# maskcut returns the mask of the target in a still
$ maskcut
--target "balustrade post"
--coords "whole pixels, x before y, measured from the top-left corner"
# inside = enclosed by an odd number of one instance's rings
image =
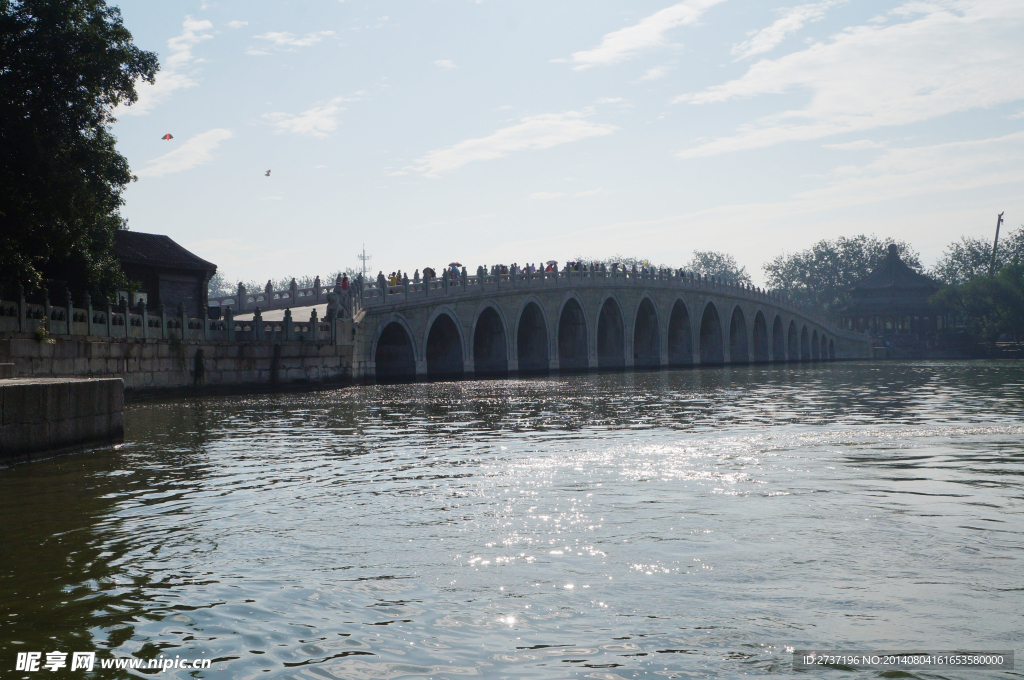
[[[93,325],[93,310],[91,296],[86,290],[83,297],[83,305],[86,310],[87,320],[87,336],[94,336]]]
[[[112,320],[112,306],[109,298],[104,298],[104,304],[106,324],[106,335],[109,339],[113,337]]]
[[[202,339],[206,341],[209,337],[209,323],[208,308],[205,304],[201,308],[200,318],[202,326]]]
[[[264,297],[263,308],[270,310],[272,306],[273,290],[272,285],[269,279],[264,288]]]
[[[158,312],[161,318],[160,325],[161,330],[160,337],[162,339],[168,339],[167,331],[167,327],[166,306],[162,301],[158,306]]]
[[[320,300],[321,288],[321,284],[319,276],[316,276],[314,280],[313,290],[314,292],[314,304],[318,304]]]
[[[256,306],[254,310],[254,315],[252,323],[254,336],[257,341],[261,341],[265,339],[265,329],[260,307]]]
[[[141,317],[142,338],[144,339],[147,337],[148,329],[148,311],[146,303],[140,299],[139,302],[139,310]]]
[[[187,338],[188,322],[187,313],[183,302],[179,304],[178,312],[180,337],[183,341]]]
[[[403,297],[403,301],[407,301],[409,297],[409,279],[406,272],[402,277]]]
[[[227,339],[232,343],[235,339],[235,324],[233,318],[233,312],[230,306],[226,306],[223,311],[222,317],[223,316],[225,327],[227,334]]]
[[[124,337],[127,339],[130,335],[130,320],[128,302],[126,298],[122,297],[119,302],[119,312],[122,316],[124,325]]]
[[[69,336],[73,334],[73,316],[74,318],[72,296],[69,289],[65,288],[66,323],[67,331],[66,331]]]
[[[289,289],[291,300],[290,306],[295,306],[297,303],[297,295],[298,287],[295,279],[293,278],[289,285]],[[270,309],[268,301],[268,309]],[[268,299],[269,302],[269,296]]]
[[[442,278],[442,288],[444,295],[448,295],[450,274],[449,269],[443,269]]]
[[[285,310],[284,319],[285,340],[289,341],[294,339],[294,328],[291,308]]]
[[[318,340],[319,334],[317,310],[315,308],[311,310],[309,334],[309,340],[315,342]],[[407,291],[407,284],[408,280],[406,276],[406,293]]]
[[[236,302],[238,311],[240,312],[244,312],[246,303],[246,299],[247,295],[246,287],[240,282],[237,289],[237,298]]]
[[[23,285],[19,283],[17,286],[18,308],[18,326],[19,332],[27,332],[27,306],[25,298]]]

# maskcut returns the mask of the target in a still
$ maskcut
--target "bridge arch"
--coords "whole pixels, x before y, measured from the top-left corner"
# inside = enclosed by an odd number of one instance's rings
[[[477,310],[472,327],[474,371],[476,375],[507,375],[509,358],[507,325],[504,315],[498,307],[491,302],[486,302]]]
[[[529,296],[522,301],[517,315],[515,351],[519,373],[540,373],[549,371],[549,351],[550,343],[549,338],[548,321],[541,303],[535,296]]]
[[[717,307],[713,301],[709,300],[705,306],[701,319],[699,335],[699,347],[701,364],[724,364],[723,334],[721,321]]]
[[[465,345],[462,328],[457,314],[447,304],[434,310],[426,324],[426,335],[424,344],[427,373],[428,378],[458,378],[464,373]]]
[[[661,325],[657,305],[649,293],[645,292],[641,297],[634,316],[633,329],[633,367],[658,367],[661,363]]]
[[[805,324],[802,328],[800,338],[800,361],[811,361],[810,338],[808,328]]]
[[[786,359],[786,348],[784,327],[781,317],[776,313],[773,323],[772,332],[772,344],[773,360],[776,362],[784,362]]]
[[[828,361],[828,343],[825,335],[823,331],[820,338],[820,360],[824,361]]]
[[[414,340],[415,336],[407,320],[399,314],[392,314],[381,320],[375,332],[372,344],[372,356],[374,360],[375,379],[380,382],[403,382],[415,380],[417,351]]]
[[[816,329],[812,331],[811,340],[811,357],[813,361],[820,361],[821,357],[820,348],[819,337]]]
[[[667,336],[668,362],[670,366],[693,365],[692,334],[690,317],[686,303],[680,298],[676,298],[671,311]]]
[[[586,370],[589,366],[588,325],[582,302],[575,294],[569,293],[561,304],[558,317],[557,346],[559,370]]]
[[[752,338],[753,350],[752,360],[757,363],[767,363],[770,359],[770,353],[767,323],[763,311],[758,309],[755,314]]]
[[[624,317],[621,304],[614,294],[608,294],[604,298],[599,309],[595,342],[598,357],[598,369],[616,369],[625,367],[625,328]]]
[[[730,363],[738,364],[749,362],[749,355],[747,326],[744,313],[738,303],[733,309],[730,320],[729,342],[730,350]]]

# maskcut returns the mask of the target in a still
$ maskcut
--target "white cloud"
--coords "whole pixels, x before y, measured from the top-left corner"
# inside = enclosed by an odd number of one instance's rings
[[[647,70],[640,80],[650,81],[659,79],[663,77],[667,74],[669,69],[665,66],[656,66]]]
[[[643,19],[637,24],[609,33],[604,36],[600,45],[590,50],[576,52],[570,57],[576,71],[599,65],[608,65],[628,59],[643,50],[659,46],[665,43],[665,34],[674,27],[694,23],[710,7],[724,0],[687,0],[659,11]]]
[[[457,68],[454,62],[444,59],[446,60],[438,60],[434,62],[434,65],[444,69],[449,70]]]
[[[598,195],[603,193],[603,189],[588,190],[581,191],[570,194],[563,192],[535,192],[528,197],[533,200],[551,200],[563,198],[568,196],[572,198],[580,198]]]
[[[204,32],[212,29],[212,22],[204,20],[197,21],[186,15],[183,25],[183,30],[181,34],[168,40],[169,55],[162,60],[161,69],[156,75],[154,84],[150,84],[140,80],[135,83],[138,96],[137,102],[130,106],[117,106],[114,115],[144,115],[149,113],[158,105],[167,99],[175,90],[197,86],[196,81],[183,71],[197,61],[192,52],[192,48],[201,41],[212,39],[212,35]]]
[[[189,139],[176,149],[155,159],[148,161],[147,166],[136,173],[141,177],[158,177],[168,174],[180,172],[211,162],[214,157],[214,152],[219,146],[221,142],[233,137],[232,131],[227,129],[213,129],[203,133],[199,134]]]
[[[465,140],[447,148],[431,151],[401,172],[412,171],[433,177],[443,172],[451,171],[473,161],[501,158],[512,152],[527,149],[545,149],[591,137],[609,135],[618,128],[612,125],[592,122],[585,119],[591,112],[570,112],[545,114],[524,118],[517,124],[501,129],[486,137]]]
[[[745,41],[733,47],[732,54],[737,55],[738,60],[769,51],[782,42],[786,37],[799,30],[806,24],[824,18],[827,9],[837,4],[836,0],[829,1],[802,5],[788,9],[785,14],[771,25],[758,31],[751,32],[751,37]]]
[[[233,29],[237,29],[248,25],[248,21],[233,20],[233,21],[228,22],[227,26]]]
[[[797,194],[798,200],[814,202],[824,209],[828,205],[850,205],[934,193],[960,192],[984,186],[1024,182],[1024,131],[1000,137],[926,146],[888,149],[866,165],[840,167],[834,173],[835,180],[827,187]]]
[[[599,98],[596,103],[603,104],[607,104],[620,103],[625,101],[625,99],[621,97],[616,97],[612,98]]]
[[[864,232],[864,215],[877,216],[868,231],[931,245],[937,254],[936,240],[956,239],[964,230],[964,212],[978,215],[977,197],[984,187],[995,187],[995,194],[1009,198],[1018,195],[1012,189],[1024,182],[1024,132],[993,138],[920,147],[890,149],[863,165],[846,167],[835,171],[825,187],[789,196],[776,202],[727,204],[657,219],[616,222],[569,232],[554,231],[535,239],[515,242],[516,247],[526,252],[577,252],[579,243],[587,243],[592,252],[615,252],[626,233],[637,251],[659,252],[659,260],[684,262],[693,249],[721,250],[724,245],[757,276],[760,263],[783,248],[806,247],[819,239]],[[740,225],[742,237],[725,243],[720,226],[724,223]],[[677,238],[679,233],[689,234],[681,245]],[[986,213],[984,227],[990,227]]]
[[[736,150],[765,147],[786,141],[815,139],[835,134],[917,122],[960,111],[989,107],[1024,98],[1024,40],[1024,3],[995,0],[948,0],[947,5],[912,3],[901,8],[926,13],[918,19],[893,25],[852,27],[836,35],[829,43],[818,43],[805,50],[779,58],[757,62],[741,78],[675,99],[696,104],[709,104],[766,94],[810,92],[810,100],[803,109],[787,111],[740,127],[734,136],[716,139],[678,153],[683,158],[703,157]]]
[[[324,105],[315,107],[299,114],[291,114],[280,112],[266,114],[262,117],[275,126],[278,133],[289,132],[317,137],[326,137],[330,133],[335,131],[339,123],[338,116],[345,109],[339,105],[345,99],[338,97]]]
[[[865,139],[846,143],[828,144],[822,145],[826,148],[838,150],[855,150],[878,149],[885,148],[886,144],[881,142]]]
[[[325,31],[313,32],[303,36],[298,36],[290,32],[270,32],[255,36],[256,39],[268,41],[270,44],[263,47],[255,47],[251,46],[246,50],[246,54],[255,55],[266,55],[271,54],[271,49],[282,51],[296,51],[292,48],[301,47],[309,47],[321,41],[326,37],[335,35],[334,31],[327,30]]]

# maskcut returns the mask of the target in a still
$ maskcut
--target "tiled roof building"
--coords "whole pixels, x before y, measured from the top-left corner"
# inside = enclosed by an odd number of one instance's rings
[[[132,305],[139,299],[145,300],[148,309],[155,310],[163,303],[168,311],[175,314],[180,304],[184,304],[187,314],[192,317],[198,317],[208,301],[208,283],[217,270],[216,265],[200,258],[178,244],[166,235],[151,234],[122,230],[115,233],[114,252],[120,261],[125,275],[138,286]]]
[[[876,335],[911,334],[920,337],[933,334],[947,328],[946,320],[929,302],[930,297],[938,290],[939,284],[931,278],[919,273],[903,262],[895,244],[890,244],[887,256],[875,271],[848,289],[851,294],[851,301],[839,310],[844,328],[861,331],[868,331]]]

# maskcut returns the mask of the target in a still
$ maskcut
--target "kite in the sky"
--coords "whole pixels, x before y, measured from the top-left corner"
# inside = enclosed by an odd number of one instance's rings
[[[269,177],[271,173],[271,170],[267,170],[265,173],[265,176]]]
[[[169,140],[173,139],[173,136],[169,133],[167,134],[165,134],[161,139],[165,140]]]

